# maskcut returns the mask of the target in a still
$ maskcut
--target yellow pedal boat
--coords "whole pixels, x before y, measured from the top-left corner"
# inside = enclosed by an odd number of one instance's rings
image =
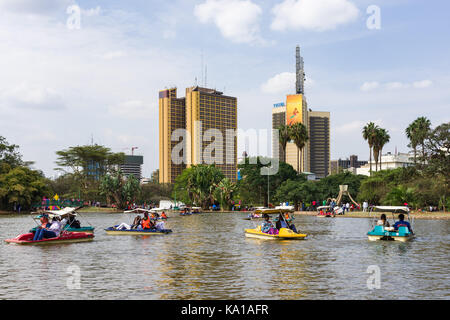
[[[278,234],[274,235],[261,232],[261,226],[256,227],[258,228],[252,229],[245,229],[245,233],[246,237],[256,238],[263,239],[284,240],[301,240],[306,238],[307,236],[308,235],[304,234],[297,233],[291,230],[292,229],[282,228],[280,229]]]

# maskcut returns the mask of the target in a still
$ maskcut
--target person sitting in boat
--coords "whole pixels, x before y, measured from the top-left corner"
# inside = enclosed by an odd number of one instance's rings
[[[135,218],[131,227],[131,229],[139,229],[140,226],[141,228],[141,219],[140,215],[137,215]]]
[[[79,228],[77,229],[81,228],[81,225],[79,221],[75,219],[75,216],[74,215],[70,215],[67,224],[68,222],[68,225],[72,228]]]
[[[270,221],[270,218],[268,214],[264,214],[263,216],[264,220],[261,225],[261,231],[264,233],[269,233],[272,227],[273,229],[273,225]]]
[[[409,222],[408,221],[404,221],[404,214],[399,214],[398,219],[399,217],[399,221],[396,222],[393,226],[395,231],[397,231],[400,226],[404,226],[408,228],[409,232],[412,234],[414,234],[412,230]]]
[[[161,218],[163,219],[167,219],[168,218],[164,211],[161,213]]]
[[[52,224],[50,222],[49,224],[48,215],[45,214],[40,217],[41,226],[37,226],[33,239],[33,241],[38,241],[43,239],[44,238],[52,238],[57,236],[55,232],[53,231],[49,231],[49,227],[50,228]]]
[[[271,221],[270,223],[270,218],[268,214],[264,214],[263,217],[265,219],[262,224],[261,226],[261,230],[263,233],[272,234],[278,234],[278,229],[276,229],[273,225]]]
[[[276,223],[276,227],[279,231],[282,228],[289,228],[289,226],[287,222],[283,217],[282,214],[279,214],[278,221]]]
[[[154,228],[154,224],[149,217],[147,212],[144,213],[144,217],[141,221],[141,225],[144,230],[146,229],[150,229]]]
[[[166,230],[165,227],[165,222],[162,220],[161,220],[157,222],[155,226],[156,230],[160,232],[162,232]]]
[[[388,222],[385,214],[382,214],[380,218],[381,219],[377,221],[377,225],[380,225],[384,227],[390,227],[390,226],[389,222]]]

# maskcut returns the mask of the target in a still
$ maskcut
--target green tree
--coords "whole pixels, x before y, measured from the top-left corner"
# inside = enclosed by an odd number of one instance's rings
[[[261,169],[265,167],[267,168],[276,160],[264,157],[250,157],[238,165],[242,179],[238,183],[238,198],[245,203],[250,204],[263,204],[267,207],[269,205],[268,200],[268,193],[275,194],[275,192],[282,182],[289,179],[293,180],[300,179],[305,179],[303,175],[299,175],[292,166],[284,162],[279,162],[279,165],[277,173],[269,176],[261,174]]]
[[[230,210],[232,206],[233,196],[233,194],[236,189],[236,184],[231,181],[230,179],[226,178],[224,178],[217,184],[215,189],[214,190],[214,196],[215,200],[219,202],[222,211],[226,210]]]
[[[291,136],[290,127],[286,125],[282,125],[278,127],[279,137],[279,144],[281,145],[283,152],[283,161],[286,162],[286,147],[287,143],[291,140]]]
[[[125,157],[123,153],[112,153],[109,148],[95,144],[96,145],[77,146],[62,150],[56,152],[57,156],[56,164],[59,166],[55,169],[62,171],[66,174],[72,175],[75,183],[74,188],[78,189],[78,194],[86,200],[97,200],[99,187],[99,182],[103,176],[114,171],[117,166],[124,163]]]
[[[300,167],[300,153],[301,151],[303,155],[303,147],[304,149],[306,143],[309,139],[308,132],[305,126],[301,123],[298,122],[290,126],[290,136],[291,138],[294,142],[297,147],[297,172],[301,172]]]
[[[107,200],[108,204],[114,204],[120,209],[126,208],[127,204],[135,202],[139,195],[140,191],[140,185],[138,180],[132,175],[124,177],[121,171],[119,171],[104,175],[100,181],[99,190],[100,194],[105,196]]]
[[[369,122],[366,126],[365,125],[362,132],[364,140],[367,140],[369,147],[369,153],[370,175],[372,175],[372,150],[376,133],[376,130],[379,128],[373,122]]]
[[[21,206],[23,209],[28,210],[34,202],[39,202],[44,196],[48,196],[51,191],[47,180],[41,171],[36,171],[24,166],[18,166],[5,173],[0,175],[0,199],[1,207],[11,210],[15,203]]]
[[[188,204],[195,204],[200,206],[204,209],[208,209],[210,205],[212,205],[215,199],[213,195],[215,187],[224,177],[223,173],[213,164],[211,165],[195,165],[183,170],[182,174],[177,177],[175,181],[174,192],[177,192],[177,198]]]
[[[375,171],[378,171],[378,163],[380,163],[380,169],[381,171],[381,166],[382,150],[385,144],[389,142],[390,138],[390,135],[389,135],[387,130],[382,128],[376,128],[375,131],[373,139],[373,154],[375,161]]]

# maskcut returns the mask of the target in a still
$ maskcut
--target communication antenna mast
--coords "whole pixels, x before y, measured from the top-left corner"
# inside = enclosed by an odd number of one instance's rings
[[[304,94],[304,86],[305,76],[304,67],[304,63],[303,59],[300,54],[300,46],[297,45],[296,50],[296,94]]]
[[[204,86],[206,89],[207,85],[207,63],[205,66],[205,82]]]

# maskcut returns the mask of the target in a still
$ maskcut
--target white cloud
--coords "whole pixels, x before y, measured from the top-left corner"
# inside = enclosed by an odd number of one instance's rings
[[[430,87],[434,83],[430,80],[421,80],[423,81],[418,81],[411,83],[402,82],[398,81],[384,83],[380,83],[376,81],[369,82],[365,82],[361,85],[360,90],[365,92],[372,91],[372,90],[380,88],[380,89],[395,90],[411,88],[421,89]]]
[[[413,82],[413,87],[416,88],[427,88],[431,86],[432,86],[433,82],[430,80],[423,80],[421,81]]]
[[[263,42],[259,34],[259,19],[262,13],[262,9],[250,0],[207,0],[203,3],[195,6],[194,13],[201,23],[214,23],[220,31],[223,36],[233,42],[240,43]]]
[[[285,0],[273,7],[272,12],[275,16],[271,25],[272,30],[282,31],[290,29],[297,30],[306,29],[304,30],[323,31],[333,29],[340,25],[354,21],[358,17],[359,11],[357,7],[351,2],[347,0]]]
[[[111,59],[118,58],[126,56],[126,53],[120,50],[116,50],[118,51],[111,51],[106,53],[100,56],[103,58],[108,60]]]
[[[70,0],[0,0],[0,9],[7,11],[16,13],[33,14],[38,14],[40,15],[58,11],[65,12],[65,9],[74,1]]]
[[[272,94],[286,94],[295,91],[295,85],[296,77],[295,73],[284,72],[279,74],[278,74],[273,77],[269,79],[263,84],[261,86],[261,91],[265,93]]]
[[[36,85],[32,85],[25,83],[19,85],[9,89],[0,95],[0,104],[3,104],[13,109],[19,108],[23,109],[46,110],[57,110],[64,109],[65,105],[62,97],[55,89]]]
[[[118,117],[132,120],[141,119],[151,119],[154,110],[156,110],[156,107],[146,104],[142,101],[138,100],[130,100],[119,104],[115,105],[109,107],[108,110],[111,114]]]
[[[378,82],[374,81],[372,82],[364,82],[362,86],[360,87],[361,91],[370,91],[375,89],[379,87],[380,84]]]
[[[98,16],[100,14],[101,10],[100,6],[95,7],[97,8],[85,9],[81,9],[81,13],[86,16]]]

